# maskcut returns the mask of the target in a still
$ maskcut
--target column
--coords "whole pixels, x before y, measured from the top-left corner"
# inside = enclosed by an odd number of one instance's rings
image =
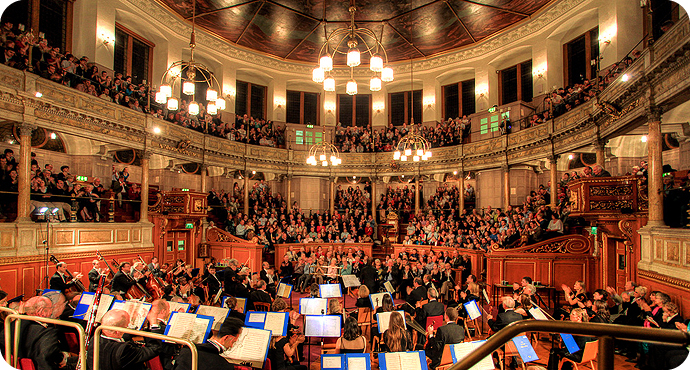
[[[648,191],[649,203],[648,226],[664,226],[663,211],[663,195],[661,192],[663,184],[662,173],[662,151],[661,118],[662,111],[660,107],[655,106],[651,106],[647,112],[648,125],[649,129],[647,142],[648,150]]]
[[[371,182],[371,191],[370,195],[371,203],[371,212],[373,219],[376,224],[377,220],[377,209],[376,188],[376,183],[377,179],[376,177],[372,177],[370,178]]]
[[[464,187],[465,189],[464,180],[464,171],[458,171],[458,175],[459,177],[458,181],[459,193],[459,216],[463,215],[465,205],[464,194]]]
[[[289,175],[286,175],[287,182],[285,200],[286,198],[287,208],[289,212],[292,208],[292,205],[291,193],[292,183],[292,175],[288,174]]]
[[[550,167],[550,193],[551,191],[550,206],[552,210],[554,210],[558,201],[557,198],[557,184],[558,180],[557,169],[557,164],[559,155],[549,155]]]
[[[26,222],[31,221],[30,216],[30,192],[31,146],[31,142],[32,132],[36,127],[32,125],[22,124],[18,126],[20,145],[20,151],[18,159],[18,187],[17,222]]]
[[[142,172],[141,183],[141,195],[140,214],[140,218],[139,222],[149,222],[148,217],[149,190],[149,170],[150,152],[145,151],[142,156],[141,161]]]
[[[510,171],[509,167],[506,163],[502,166],[503,176],[503,210],[505,211],[508,207],[510,204],[510,176],[509,178]]]
[[[420,196],[419,187],[420,183],[419,179],[421,175],[418,175],[415,180],[415,197],[414,212],[416,216],[420,211]]]
[[[602,167],[603,168],[605,168],[605,150],[608,140],[601,139],[596,141],[595,140],[594,147],[595,145],[596,155],[596,163]]]
[[[335,178],[333,177],[329,177],[329,196],[330,194],[329,201],[329,211],[331,215],[333,215],[335,210]]]
[[[205,194],[208,192],[207,187],[208,178],[207,177],[207,170],[208,166],[205,164],[201,164],[200,167],[201,182],[200,187],[200,192]],[[206,238],[206,231],[208,227],[208,221],[207,217],[203,217],[201,221],[202,228],[201,231],[201,243],[206,243],[207,239]]]
[[[249,208],[249,198],[248,200],[249,194],[249,181],[247,174],[245,170],[244,177],[244,189],[243,193],[244,197],[243,205],[244,203],[243,209],[243,213],[248,216]]]

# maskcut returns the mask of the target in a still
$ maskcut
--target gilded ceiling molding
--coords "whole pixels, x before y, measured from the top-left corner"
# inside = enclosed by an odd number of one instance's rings
[[[476,45],[460,50],[448,52],[441,55],[420,60],[414,65],[415,71],[423,71],[445,66],[485,55],[509,44],[533,35],[576,8],[592,1],[590,0],[554,0],[551,4],[547,5],[545,10],[540,10],[537,16],[509,30],[500,32],[481,41]],[[202,29],[197,29],[197,45],[203,49],[217,51],[224,54],[228,57],[281,71],[310,75],[313,68],[312,64],[297,63],[251,51],[222,40],[218,37],[208,33]],[[177,34],[183,40],[188,38],[191,31],[190,25],[164,6],[154,0],[121,0],[158,21],[167,28],[169,32]],[[410,65],[404,62],[393,64],[398,74],[409,72]],[[354,74],[365,76],[369,75],[365,69]]]

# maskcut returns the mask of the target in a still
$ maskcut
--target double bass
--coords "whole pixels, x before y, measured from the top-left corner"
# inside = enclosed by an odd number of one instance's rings
[[[111,285],[112,280],[115,276],[115,272],[111,266],[100,253],[97,249],[96,254],[99,260],[104,262],[110,273],[106,275],[105,285],[104,286],[109,288]]]
[[[88,291],[80,280],[76,280],[69,270],[66,270],[66,274],[70,277],[70,279],[74,280],[75,284],[67,290],[69,290],[75,295],[79,294],[83,292]],[[50,261],[57,265],[61,262],[54,255],[50,255]]]
[[[126,275],[131,282],[132,280],[135,284],[131,286],[129,290],[126,293],[126,297],[129,299],[133,299],[140,300],[143,298],[150,300],[152,297],[145,289],[144,287],[129,275]],[[117,260],[113,259],[112,261],[114,266],[121,266]]]
[[[164,284],[153,272],[148,269],[148,266],[140,255],[136,255],[141,262],[143,266],[142,272],[146,271],[150,271],[150,275],[146,283],[145,287],[154,299],[161,299],[164,295],[163,290]]]

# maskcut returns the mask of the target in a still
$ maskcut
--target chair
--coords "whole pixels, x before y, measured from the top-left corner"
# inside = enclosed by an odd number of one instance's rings
[[[507,364],[506,364],[511,357],[515,358],[518,363],[522,363],[522,370],[526,370],[526,364],[520,360],[521,358],[514,343],[510,341],[505,344],[504,349],[503,358],[503,365],[502,367],[504,370],[507,369]]]
[[[589,362],[590,366],[592,370],[596,370],[596,368],[593,361],[597,358],[598,354],[598,340],[594,341],[586,342],[583,354],[582,359],[579,363],[574,362],[574,361],[567,358],[563,357],[559,365],[559,370],[566,361],[572,363],[575,370],[578,370],[578,365],[585,365]]]
[[[372,318],[373,310],[369,307],[360,307],[358,310],[358,325],[361,329],[362,333],[365,337],[368,343],[371,343],[371,336]]]
[[[271,310],[270,309],[271,304],[266,302],[255,302],[253,303],[254,307],[254,310],[257,311],[263,311],[267,312]]]
[[[146,362],[147,365],[150,370],[164,370],[159,356],[157,356]]]
[[[80,346],[76,334],[71,332],[67,332],[65,333],[64,334],[66,343],[70,352],[73,353],[79,353]]]
[[[450,345],[446,344],[443,349],[441,360],[439,364],[436,369],[437,370],[445,370],[454,364],[453,363],[451,352],[450,349]]]
[[[19,369],[22,370],[36,370],[33,360],[27,358],[23,358],[19,360]]]
[[[425,329],[426,329],[431,325],[433,325],[434,329],[437,329],[443,325],[443,316],[439,315],[440,316],[430,316],[426,318],[426,322]]]
[[[262,370],[272,370],[271,365],[270,357],[269,359],[268,356],[264,362],[264,364]]]

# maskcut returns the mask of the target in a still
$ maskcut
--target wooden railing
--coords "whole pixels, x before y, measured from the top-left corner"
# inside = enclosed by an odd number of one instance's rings
[[[647,184],[645,178],[638,176],[625,176],[623,177],[612,177],[584,178],[573,181],[568,184],[571,204],[571,216],[576,217],[592,216],[613,213],[647,213],[648,207]]]

